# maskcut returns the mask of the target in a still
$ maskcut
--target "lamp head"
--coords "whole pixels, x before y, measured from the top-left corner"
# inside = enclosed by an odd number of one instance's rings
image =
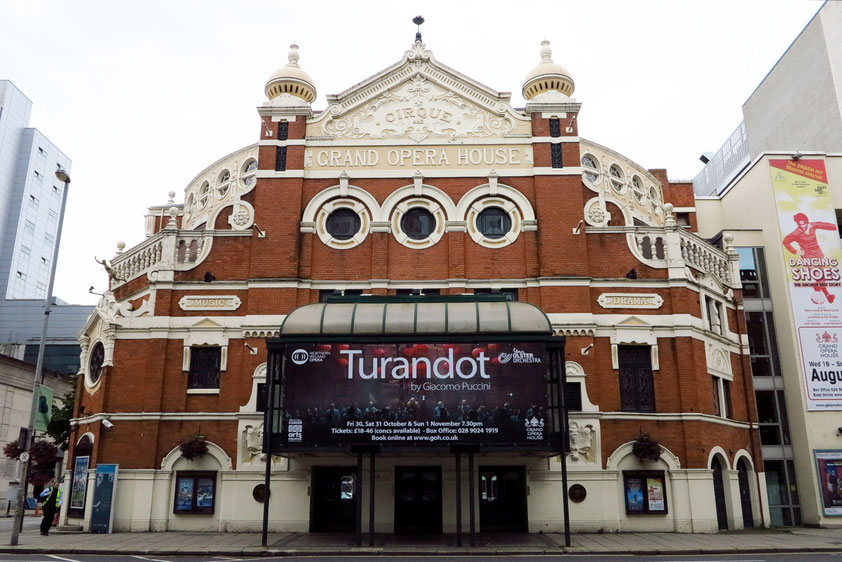
[[[69,175],[66,170],[65,170],[59,165],[56,170],[55,174],[58,179],[66,184],[70,183],[71,179]]]

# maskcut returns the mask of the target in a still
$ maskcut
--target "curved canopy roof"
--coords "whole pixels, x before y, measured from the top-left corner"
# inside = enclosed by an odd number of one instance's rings
[[[454,301],[450,300],[426,301],[420,300],[333,302],[305,305],[294,310],[287,315],[280,329],[280,336],[299,335],[382,335],[386,336],[415,335],[434,335],[510,333],[552,334],[551,324],[545,313],[536,307],[526,303],[499,301]]]

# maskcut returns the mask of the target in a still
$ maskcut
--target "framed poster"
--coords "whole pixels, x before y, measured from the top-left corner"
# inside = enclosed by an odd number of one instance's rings
[[[814,450],[818,473],[822,508],[825,516],[842,516],[842,481],[842,450]]]
[[[84,509],[86,496],[88,472],[90,456],[80,456],[75,459],[72,478],[69,509]]]
[[[547,379],[549,360],[546,343],[532,341],[416,342],[371,344],[350,341],[346,343],[298,343],[289,345],[284,366],[282,427],[275,427],[273,433],[279,438],[284,450],[344,450],[359,444],[376,444],[386,448],[409,450],[440,448],[466,443],[493,446],[545,449],[549,446]]]
[[[185,472],[177,472],[173,510],[174,514],[213,514],[215,505],[215,491],[217,474],[213,472]]]
[[[630,477],[625,479],[625,487],[626,505],[627,513],[646,513],[646,508],[644,503],[643,486],[643,479],[638,477]]]
[[[665,481],[665,476],[663,471],[624,471],[623,476],[625,501],[627,514],[668,514]]]
[[[91,510],[91,518],[90,529],[92,533],[110,533],[112,529],[113,515],[113,501],[116,488],[116,484],[119,464],[99,464],[96,468],[96,473],[93,498],[93,502]]]
[[[193,512],[193,496],[195,483],[195,479],[191,477],[179,477],[177,481],[176,504],[176,512]]]

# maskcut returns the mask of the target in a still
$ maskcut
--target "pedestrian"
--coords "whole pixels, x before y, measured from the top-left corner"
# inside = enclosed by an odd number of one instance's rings
[[[56,482],[53,480],[49,482],[49,486],[41,492],[40,497],[42,502],[43,518],[40,527],[41,535],[47,536],[48,535],[57,511],[61,504],[61,492]]]

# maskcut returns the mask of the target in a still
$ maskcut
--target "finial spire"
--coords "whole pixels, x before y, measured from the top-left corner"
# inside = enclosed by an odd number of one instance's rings
[[[422,36],[420,27],[426,20],[420,15],[414,17],[412,21],[418,26],[415,38],[415,42],[422,42]]]
[[[541,46],[540,55],[541,53],[542,62],[546,61],[547,62],[552,62],[551,56],[552,54],[552,50],[550,47],[550,43],[546,38],[541,42]]]
[[[290,49],[288,53],[288,61],[289,61],[287,66],[299,67],[298,60],[299,62],[299,46],[295,43],[290,44]]]

